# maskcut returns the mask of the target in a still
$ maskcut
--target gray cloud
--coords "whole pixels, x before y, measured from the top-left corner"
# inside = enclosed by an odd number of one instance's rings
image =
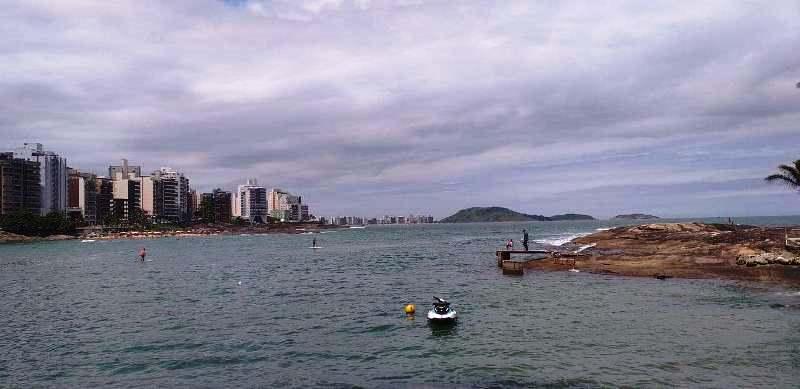
[[[74,167],[103,172],[108,164],[124,157],[150,170],[169,165],[187,172],[196,188],[231,187],[247,176],[304,194],[318,214],[426,212],[441,216],[464,206],[497,204],[537,213],[580,211],[606,216],[633,209],[676,215],[704,214],[713,200],[714,209],[732,214],[784,213],[797,195],[777,192],[757,181],[780,163],[800,157],[789,145],[800,144],[800,94],[795,87],[800,70],[799,6],[791,0],[757,4],[710,1],[693,4],[618,2],[613,4],[458,1],[276,0],[210,2],[180,1],[162,3],[73,1],[67,2],[11,1],[0,13],[0,54],[0,147],[11,148],[24,141],[40,141],[67,156]]]

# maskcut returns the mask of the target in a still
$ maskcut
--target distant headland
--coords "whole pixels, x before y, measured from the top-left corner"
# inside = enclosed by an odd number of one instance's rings
[[[578,220],[595,220],[595,218],[589,215],[576,214],[572,213],[556,215],[548,217],[541,215],[533,215],[517,212],[507,208],[501,207],[473,207],[471,208],[463,209],[450,216],[440,220],[440,223],[460,223],[483,222],[503,222],[526,221],[555,221]]]
[[[624,214],[618,215],[613,217],[613,219],[638,220],[642,220],[659,219],[659,217],[654,215],[638,213],[633,213],[631,214]]]

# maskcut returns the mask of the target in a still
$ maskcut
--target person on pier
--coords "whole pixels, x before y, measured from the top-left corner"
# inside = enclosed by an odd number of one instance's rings
[[[525,251],[528,251],[529,249],[528,245],[529,237],[528,233],[526,229],[524,229],[522,230],[523,234],[522,244],[523,246]]]

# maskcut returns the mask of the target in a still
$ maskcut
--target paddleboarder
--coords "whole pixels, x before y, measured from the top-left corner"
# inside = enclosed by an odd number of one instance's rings
[[[140,251],[139,252],[139,256],[142,262],[144,262],[147,254],[146,252],[146,248],[142,247]]]

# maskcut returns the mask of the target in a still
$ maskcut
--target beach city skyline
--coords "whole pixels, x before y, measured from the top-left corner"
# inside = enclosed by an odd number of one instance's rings
[[[798,4],[788,1],[771,2],[769,6],[711,1],[677,7],[622,3],[615,7],[581,3],[539,4],[528,2],[240,1],[129,3],[64,2],[59,4],[11,1],[0,16],[11,39],[0,45],[3,61],[0,134],[4,151],[26,142],[39,142],[69,159],[70,166],[99,173],[123,157],[154,170],[166,165],[187,173],[200,193],[219,187],[232,190],[252,176],[268,186],[288,187],[312,200],[317,215],[433,214],[437,219],[471,206],[503,206],[522,212],[549,215],[573,211],[605,219],[619,213],[643,212],[665,217],[779,215],[798,214],[798,194],[762,180],[780,164],[795,160],[800,137],[800,90],[796,88],[800,67],[793,49],[800,41],[796,33]]]
[[[44,217],[54,212],[67,216],[83,225],[95,225],[144,222],[193,223],[228,223],[240,221],[262,224],[270,220],[284,222],[314,222],[335,225],[392,224],[411,224],[434,223],[433,217],[428,215],[384,215],[379,217],[360,215],[335,215],[317,216],[311,213],[308,203],[302,201],[302,195],[273,186],[269,187],[259,183],[256,178],[249,178],[231,191],[218,187],[205,192],[197,191],[191,184],[190,178],[185,172],[164,166],[157,169],[149,169],[122,158],[119,164],[109,164],[104,172],[88,171],[70,166],[66,157],[38,143],[25,143],[9,150],[0,150],[0,216],[27,213]]]

